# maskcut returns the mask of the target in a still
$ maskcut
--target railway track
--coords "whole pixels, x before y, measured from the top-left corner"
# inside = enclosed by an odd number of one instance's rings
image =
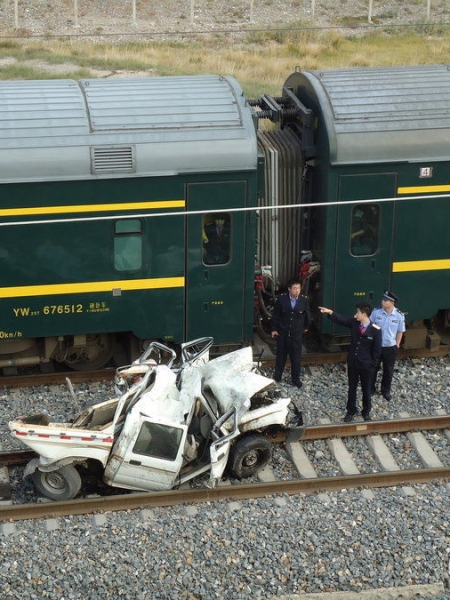
[[[185,487],[167,492],[117,494],[109,496],[87,497],[66,502],[46,502],[21,505],[8,504],[6,489],[8,484],[3,484],[3,501],[0,510],[0,522],[84,514],[217,501],[221,500],[258,498],[272,495],[310,493],[363,487],[367,493],[373,493],[370,488],[401,486],[406,493],[414,494],[411,484],[421,484],[433,481],[450,479],[450,460],[445,464],[439,456],[439,450],[432,441],[438,440],[437,446],[450,445],[450,414],[431,417],[407,418],[386,421],[356,422],[333,425],[326,424],[308,428],[302,441],[286,445],[286,466],[281,479],[271,466],[259,473],[257,482],[235,485],[227,480],[214,489]],[[6,480],[8,467],[28,461],[33,454],[27,451],[10,453],[0,453],[0,464]],[[325,448],[334,457],[335,467],[332,473],[320,473],[320,457]],[[397,454],[392,448],[399,439],[401,448],[414,456],[409,467],[403,468]],[[355,453],[355,444],[362,444],[363,449]],[[320,452],[314,445],[320,441]]]
[[[115,375],[115,368],[109,368],[93,371],[73,371],[50,373],[41,373],[23,374],[11,376],[0,376],[0,386],[10,388],[28,387],[50,385],[60,385],[66,383],[66,378],[68,378],[74,383],[109,381],[113,380]],[[317,366],[323,364],[338,364],[346,361],[347,356],[347,352],[329,352],[325,353],[304,353],[302,356],[302,366]],[[450,356],[450,346],[442,345],[440,347],[432,351],[425,349],[401,349],[399,355],[399,359],[404,359],[408,358],[413,359]],[[264,355],[261,358],[255,350],[255,360],[264,368],[272,368],[275,364],[275,357]]]

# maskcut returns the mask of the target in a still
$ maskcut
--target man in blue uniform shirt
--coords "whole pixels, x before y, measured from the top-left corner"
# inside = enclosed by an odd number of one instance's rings
[[[302,350],[302,334],[308,330],[310,323],[310,312],[309,301],[305,296],[301,296],[301,284],[298,279],[294,278],[288,282],[288,294],[282,294],[278,297],[274,307],[271,326],[271,336],[277,340],[276,362],[274,378],[278,383],[281,379],[288,354],[291,362],[291,375],[292,385],[298,388],[303,387],[300,378],[300,361]]]
[[[381,331],[379,326],[371,322],[369,317],[373,307],[364,301],[356,305],[357,311],[352,319],[339,314],[330,309],[323,307],[319,307],[320,312],[326,314],[330,320],[351,329],[351,338],[347,361],[348,385],[348,397],[344,422],[352,422],[357,412],[356,401],[358,381],[361,380],[362,396],[362,409],[361,413],[365,421],[370,421],[371,403],[371,390],[374,369],[379,362],[381,350]]]
[[[372,393],[376,392],[376,381],[378,373],[382,364],[383,370],[381,384],[381,393],[386,400],[391,400],[391,386],[394,370],[394,366],[405,328],[405,318],[402,312],[397,309],[395,305],[399,298],[393,292],[385,291],[381,301],[381,307],[374,309],[371,315],[371,321],[381,327],[382,335],[382,346],[380,363],[374,373],[374,377],[372,387]]]

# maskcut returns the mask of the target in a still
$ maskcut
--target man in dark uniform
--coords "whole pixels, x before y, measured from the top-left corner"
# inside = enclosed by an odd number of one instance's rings
[[[394,371],[394,366],[405,329],[405,318],[402,312],[396,308],[395,304],[398,300],[398,296],[390,291],[386,290],[383,294],[381,301],[381,307],[374,309],[371,315],[371,321],[381,327],[382,335],[382,346],[380,362],[374,372],[374,378],[372,384],[372,393],[376,393],[376,379],[381,366],[383,367],[381,386],[381,393],[387,401],[391,401],[391,387]]]
[[[361,381],[363,409],[361,413],[365,421],[371,420],[370,414],[371,408],[371,390],[374,370],[378,364],[381,352],[381,328],[371,322],[369,317],[373,308],[367,303],[363,302],[356,305],[357,310],[353,318],[348,318],[324,307],[319,307],[320,311],[325,314],[334,322],[351,329],[351,338],[347,361],[349,387],[348,392],[347,411],[343,421],[348,422],[352,421],[357,413],[356,400],[358,381]]]
[[[291,362],[291,376],[292,384],[298,388],[303,387],[300,378],[300,361],[302,350],[302,334],[308,330],[311,321],[309,303],[307,298],[301,295],[301,282],[295,277],[288,282],[288,293],[280,295],[277,299],[273,313],[271,327],[271,336],[277,340],[276,363],[274,377],[275,381],[280,382],[283,372],[288,354]]]
[[[225,214],[218,213],[214,215],[214,223],[205,226],[204,231],[205,235],[204,240],[205,257],[204,260],[205,264],[221,265],[229,262],[230,258],[230,226]]]

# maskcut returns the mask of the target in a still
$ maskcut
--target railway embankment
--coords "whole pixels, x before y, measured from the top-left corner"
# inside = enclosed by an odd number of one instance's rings
[[[444,482],[368,490],[355,489],[244,500],[223,500],[213,503],[184,505],[31,521],[0,524],[0,541],[5,571],[0,587],[5,598],[21,597],[76,598],[147,598],[150,591],[152,598],[289,598],[302,593],[366,592],[382,587],[388,593],[394,587],[406,597],[448,598],[449,530],[450,486]],[[447,392],[450,378],[450,359],[444,358],[397,361],[392,400],[389,404],[376,395],[374,399],[374,418],[389,420],[406,413],[414,416],[430,416],[438,410],[450,414],[450,398]],[[65,386],[4,390],[0,393],[1,443],[6,450],[12,444],[3,426],[12,416],[44,410],[63,421],[82,408],[112,393],[112,383],[77,384],[75,391],[80,406],[73,410],[72,397]],[[281,386],[305,412],[311,425],[319,425],[323,419],[339,423],[345,410],[346,378],[343,365],[319,366],[304,375],[304,387],[298,391],[282,381]],[[402,468],[413,468],[417,461],[413,444],[406,434],[399,433],[388,445]],[[330,474],[335,464],[319,443],[307,451],[322,474]],[[450,443],[448,436],[430,432],[426,434],[442,462],[450,464]],[[35,500],[31,484],[23,484],[18,468],[12,483],[18,502]],[[347,447],[357,465],[367,456],[358,437]],[[276,476],[283,477],[287,468],[282,452],[276,452],[273,467]],[[67,567],[65,574],[54,565],[62,559]]]

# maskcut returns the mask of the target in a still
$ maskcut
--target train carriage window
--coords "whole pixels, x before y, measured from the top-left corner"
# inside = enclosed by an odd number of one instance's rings
[[[355,256],[369,256],[375,254],[378,249],[379,232],[380,222],[380,207],[376,204],[361,204],[354,207],[352,211],[351,222],[350,249],[351,254]]]
[[[143,260],[143,245],[142,224],[139,219],[124,219],[115,223],[114,250],[114,266],[119,271],[138,270],[142,268]]]
[[[207,265],[222,265],[226,264],[230,261],[231,235],[231,215],[228,213],[209,213],[203,216],[203,228],[202,232],[203,248],[203,262]]]

